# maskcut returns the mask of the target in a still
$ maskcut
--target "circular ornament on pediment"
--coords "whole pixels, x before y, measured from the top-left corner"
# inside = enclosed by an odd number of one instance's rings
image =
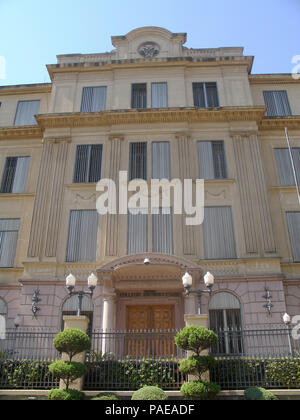
[[[142,44],[141,44],[138,49],[138,53],[145,58],[152,58],[158,55],[160,51],[160,49],[159,45],[153,42],[146,42]]]

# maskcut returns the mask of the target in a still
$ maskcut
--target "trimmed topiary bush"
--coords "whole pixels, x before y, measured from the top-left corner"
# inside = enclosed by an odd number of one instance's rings
[[[62,380],[65,384],[68,391],[70,383],[81,377],[87,373],[87,368],[84,364],[80,363],[72,362],[68,362],[61,360],[57,360],[49,366],[49,371],[56,377]]]
[[[91,341],[87,334],[78,329],[68,329],[56,335],[53,342],[55,347],[59,352],[68,354],[70,362],[75,355],[80,353],[91,349]]]
[[[214,367],[215,367],[216,363],[215,359],[213,357],[209,356],[191,356],[191,357],[187,359],[183,359],[180,363],[179,369],[181,373],[187,374],[191,374],[197,376],[200,381],[201,379],[202,374],[206,372],[210,369]]]
[[[245,398],[248,400],[278,400],[278,398],[271,392],[263,388],[257,387],[252,387],[245,390]]]
[[[134,400],[167,400],[168,398],[167,394],[161,389],[157,387],[153,386],[146,386],[134,392],[131,399]]]
[[[82,392],[75,390],[52,389],[48,394],[48,399],[51,400],[83,400],[85,395]]]
[[[212,331],[204,327],[200,326],[187,326],[179,332],[177,334],[175,337],[175,345],[186,351],[191,351],[195,353],[195,355],[200,356],[201,352],[206,349],[211,347],[217,344],[218,340],[218,336]]]
[[[184,384],[183,384],[180,390],[181,394],[187,399],[191,399],[210,400],[215,399],[217,395],[220,391],[220,388],[218,384],[196,381],[191,381]]]
[[[90,399],[93,400],[120,400],[120,399],[116,394],[110,393],[104,393],[102,394],[97,397]]]

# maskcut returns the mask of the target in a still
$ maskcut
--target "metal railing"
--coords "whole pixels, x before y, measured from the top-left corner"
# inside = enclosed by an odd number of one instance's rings
[[[222,389],[242,389],[253,386],[261,386],[267,388],[300,388],[300,374],[296,374],[300,367],[300,341],[293,338],[291,328],[283,325],[260,325],[258,326],[251,326],[238,330],[229,329],[215,331],[219,338],[218,343],[215,347],[211,349],[211,353],[216,359],[216,366],[210,372],[211,380],[218,383]],[[281,376],[277,373],[282,372]],[[289,376],[289,368],[291,373]]]
[[[162,331],[164,330],[144,330],[140,331],[94,331],[91,336],[92,340],[92,350],[87,356],[88,373],[85,377],[84,390],[125,390],[136,389],[144,385],[157,385],[165,389],[179,389],[181,385],[186,378],[179,371],[179,361],[185,356],[184,352],[179,349],[175,346],[174,338],[178,331],[174,330]]]
[[[59,386],[59,381],[52,376],[49,371],[49,364],[61,356],[55,349],[53,345],[53,340],[57,332],[48,328],[44,329],[28,328],[20,329],[8,330],[0,337],[0,389],[49,389]]]

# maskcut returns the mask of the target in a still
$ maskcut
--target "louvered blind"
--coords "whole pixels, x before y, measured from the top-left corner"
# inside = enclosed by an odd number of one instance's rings
[[[266,115],[271,117],[274,116],[287,116],[291,115],[291,110],[288,98],[287,92],[285,91],[264,91],[263,94],[265,103],[267,110]]]
[[[173,218],[171,213],[171,209],[165,209],[160,208],[157,214],[152,214],[152,251],[160,253],[173,254]]]
[[[14,267],[14,261],[16,252],[18,236],[19,227],[20,227],[20,219],[0,219],[0,267]]]
[[[132,94],[131,107],[136,109],[140,109],[147,108],[147,85],[145,84],[133,84],[132,87]]]
[[[287,212],[286,217],[287,217],[287,221],[289,233],[291,246],[292,249],[293,259],[294,262],[300,262],[300,212]]]
[[[96,260],[97,241],[98,223],[98,214],[96,210],[74,210],[70,212],[69,229],[67,247],[67,252],[66,261],[70,262],[83,261],[89,261],[91,262]]]
[[[1,193],[21,193],[25,192],[30,161],[30,157],[8,157],[6,160],[5,166],[2,179],[1,188]]]
[[[146,252],[148,249],[148,214],[136,214],[128,213],[128,222],[127,245],[127,250],[128,254],[132,254]]]
[[[170,142],[152,142],[152,179],[170,179],[171,175],[170,160]]]
[[[106,108],[107,87],[106,86],[103,86],[99,87],[84,87],[83,89],[81,107],[81,112],[97,112],[105,110]]]
[[[77,146],[75,162],[74,179],[73,177],[74,183],[89,183],[98,182],[101,178],[102,156],[102,145],[80,145]]]
[[[152,83],[151,86],[151,94],[152,108],[164,108],[168,107],[168,94],[167,83],[163,82],[164,83]]]
[[[205,259],[225,259],[236,258],[236,249],[232,211],[231,207],[205,207],[203,230],[204,241]]]
[[[290,186],[295,185],[295,182],[289,149],[275,149],[275,155],[280,183],[281,186]],[[295,167],[297,177],[300,181],[300,148],[293,148],[292,151]]]
[[[223,141],[200,141],[197,143],[198,151],[199,171],[199,175],[200,179],[221,179],[226,178],[227,174],[226,173],[225,154]]]
[[[37,123],[35,119],[34,115],[38,114],[40,106],[40,101],[38,100],[34,100],[32,101],[19,101],[17,107],[14,123],[15,126],[36,125]]]
[[[130,143],[130,151],[129,174],[129,180],[138,179],[142,179],[147,180],[147,142],[139,142],[137,143]]]

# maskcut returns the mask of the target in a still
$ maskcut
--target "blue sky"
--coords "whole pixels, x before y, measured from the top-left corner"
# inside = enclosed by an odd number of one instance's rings
[[[252,73],[291,73],[293,66],[291,62],[293,56],[300,55],[299,29],[300,15],[300,0],[150,0],[104,0],[0,0],[0,56],[5,58],[5,79],[0,79],[0,85],[50,82],[45,65],[56,63],[56,54],[105,52],[112,50],[110,35],[122,35],[137,27],[146,26],[161,26],[173,32],[187,32],[188,36],[187,47],[200,48],[211,48],[225,46],[245,46],[245,55],[255,55],[255,60]]]

